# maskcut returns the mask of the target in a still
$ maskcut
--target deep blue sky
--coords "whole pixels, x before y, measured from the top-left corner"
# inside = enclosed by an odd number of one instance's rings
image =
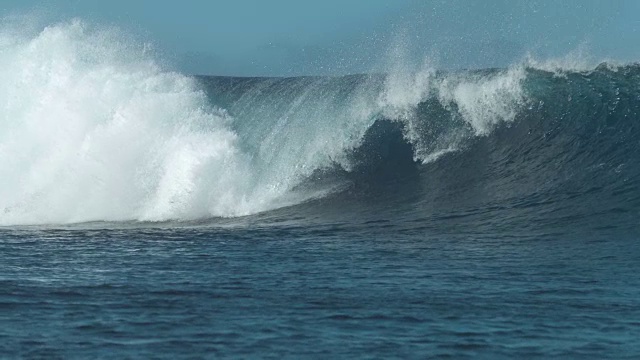
[[[92,23],[114,24],[153,43],[174,66],[185,72],[202,74],[267,75],[330,74],[383,70],[392,48],[402,45],[415,60],[429,54],[441,68],[504,66],[531,52],[540,57],[561,56],[582,46],[596,59],[612,58],[635,61],[640,60],[640,0],[497,0],[491,1],[451,0],[241,0],[196,1],[74,0],[63,1],[3,0],[0,9],[2,16],[36,12],[45,15],[51,22],[78,17]]]

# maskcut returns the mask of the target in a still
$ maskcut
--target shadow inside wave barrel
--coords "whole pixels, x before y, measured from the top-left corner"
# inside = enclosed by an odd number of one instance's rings
[[[337,167],[324,175],[345,177],[351,185],[345,190],[322,199],[295,207],[296,211],[309,212],[336,222],[345,221],[373,224],[389,221],[397,231],[498,234],[503,237],[583,236],[608,232],[621,233],[638,232],[640,220],[640,72],[637,65],[613,69],[603,65],[590,72],[573,72],[560,75],[538,70],[529,70],[526,86],[529,102],[519,110],[514,122],[500,124],[487,136],[469,136],[458,150],[443,155],[435,161],[424,164],[414,162],[414,146],[406,139],[403,122],[379,120],[367,132],[361,145],[349,155],[354,165],[348,172]],[[422,111],[425,122],[442,119],[442,115]],[[451,113],[452,125],[459,114]]]
[[[346,148],[346,157],[334,161],[332,165],[319,167],[296,186],[294,192],[311,193],[319,189],[333,189],[300,204],[273,210],[249,217],[249,221],[276,223],[293,219],[296,224],[316,221],[326,224],[349,224],[354,227],[380,227],[398,232],[499,235],[503,237],[536,237],[613,232],[630,233],[640,229],[640,65],[616,66],[604,64],[590,71],[547,71],[527,67],[521,85],[525,101],[506,105],[515,114],[512,120],[491,122],[491,126],[480,132],[467,111],[479,103],[445,102],[447,87],[435,88],[405,115],[391,120],[379,111],[354,148]],[[333,121],[342,116],[334,125],[349,124],[353,104],[379,104],[380,77],[353,76],[341,78],[243,79],[209,79],[217,92],[211,93],[244,121],[249,113],[251,122],[239,123],[240,128],[273,119],[287,122],[287,126],[275,129],[304,130],[291,120],[296,118],[307,127],[309,117],[315,121]],[[433,81],[462,81],[464,91],[479,91],[474,101],[502,101],[500,92],[492,92],[476,85],[505,74],[498,69],[455,74],[437,74]],[[301,131],[287,133],[292,137],[310,135]],[[317,113],[325,117],[315,119]]]
[[[412,183],[419,181],[419,165],[414,159],[414,147],[404,136],[404,124],[398,121],[378,120],[366,132],[361,145],[349,154],[348,158],[353,167],[348,173],[348,178],[354,183],[352,191],[368,196],[375,196],[381,193],[402,191]]]
[[[414,197],[420,193],[420,164],[414,160],[414,150],[412,145],[403,134],[404,125],[400,121],[378,120],[366,132],[360,145],[347,155],[350,166],[346,169],[337,162],[327,168],[318,169],[310,176],[299,184],[293,191],[310,192],[318,188],[333,188],[338,190],[320,198],[290,207],[271,211],[259,217],[290,218],[293,214],[311,219],[322,219],[322,221],[337,222],[351,221],[356,223],[367,219],[371,215],[391,212],[395,209],[400,210]]]

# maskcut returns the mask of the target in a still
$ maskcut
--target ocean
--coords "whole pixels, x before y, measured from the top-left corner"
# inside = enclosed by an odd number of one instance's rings
[[[276,78],[193,76],[167,70],[144,46],[122,40],[118,31],[92,29],[79,20],[50,26],[32,36],[3,29],[0,41],[0,358],[488,358],[634,359],[640,357],[640,64],[607,62],[585,64],[570,58],[545,61],[528,58],[501,69],[442,70],[430,65],[397,64],[384,73]]]

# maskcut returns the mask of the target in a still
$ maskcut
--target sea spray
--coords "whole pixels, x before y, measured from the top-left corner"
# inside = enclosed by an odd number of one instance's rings
[[[150,220],[237,215],[250,210],[244,208],[247,194],[246,182],[248,169],[246,160],[236,147],[236,136],[229,127],[230,118],[224,111],[211,106],[192,78],[163,70],[149,57],[110,31],[93,29],[78,21],[48,27],[31,38],[4,42],[0,54],[1,104],[0,144],[0,224],[71,222],[102,220]]]
[[[497,129],[524,123],[534,128],[543,109],[553,110],[544,123],[571,113],[588,115],[588,105],[577,109],[564,107],[591,93],[609,96],[586,84],[574,89],[584,76],[593,76],[593,83],[632,72],[634,67],[607,66],[574,72],[575,61],[538,61],[528,58],[507,68],[442,72],[428,58],[418,67],[405,65],[400,56],[386,74],[354,75],[338,77],[263,78],[195,77],[165,70],[143,44],[136,43],[117,30],[92,27],[78,20],[46,27],[41,31],[20,33],[13,28],[0,31],[0,198],[0,225],[100,221],[160,221],[242,216],[293,205],[345,189],[352,180],[348,173],[383,159],[394,159],[385,127],[373,126],[380,122],[393,122],[410,148],[415,166],[425,166],[451,153],[464,152],[481,138],[492,138]],[[615,97],[633,96],[632,85],[625,84]],[[554,102],[553,93],[566,93],[564,102]],[[617,100],[607,105],[619,108],[626,103]],[[592,104],[604,101],[594,96]]]

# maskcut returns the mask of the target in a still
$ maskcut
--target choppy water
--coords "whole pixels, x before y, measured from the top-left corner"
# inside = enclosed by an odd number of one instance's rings
[[[272,226],[229,229],[196,228],[102,229],[52,229],[3,231],[0,247],[2,269],[0,299],[0,352],[9,357],[180,357],[184,356],[275,357],[379,357],[422,358],[427,357],[484,358],[634,358],[640,351],[639,263],[636,238],[615,235],[567,237],[474,236],[469,234],[417,234],[414,229],[381,222],[357,224],[333,223],[310,226]]]

